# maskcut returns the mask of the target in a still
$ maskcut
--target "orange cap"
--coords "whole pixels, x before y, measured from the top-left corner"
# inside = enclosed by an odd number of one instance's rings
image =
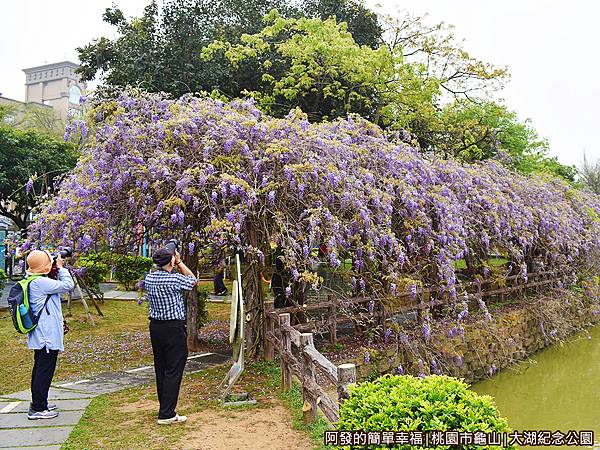
[[[47,274],[51,271],[52,267],[52,259],[50,253],[39,250],[34,250],[27,256],[27,263],[28,267],[27,272],[32,275],[43,275]]]

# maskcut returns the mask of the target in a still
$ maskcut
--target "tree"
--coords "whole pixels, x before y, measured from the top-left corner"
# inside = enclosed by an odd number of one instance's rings
[[[160,9],[155,1],[151,1],[141,17],[127,20],[121,10],[115,7],[107,9],[103,16],[104,21],[116,27],[120,35],[114,39],[102,37],[78,49],[81,66],[78,70],[84,81],[92,80],[99,74],[103,75],[104,84],[101,90],[107,96],[114,96],[116,91],[128,85],[136,86],[151,92],[166,92],[176,97],[192,92],[211,91],[216,88],[234,97],[239,96],[242,89],[248,88],[247,82],[242,88],[238,87],[239,81],[253,78],[254,67],[247,66],[242,77],[233,77],[226,61],[217,59],[207,62],[200,58],[201,50],[215,40],[223,40],[238,44],[242,35],[258,33],[263,27],[262,17],[275,7],[285,17],[299,17],[305,10],[308,14],[327,15],[338,15],[347,19],[351,31],[356,28],[359,40],[373,44],[378,41],[381,32],[377,24],[377,17],[355,0],[327,0],[322,3],[312,0],[298,3],[293,1],[259,0],[244,1],[236,0],[167,0]]]
[[[242,78],[247,66],[257,67],[250,83],[243,83],[242,95],[254,98],[261,109],[271,115],[282,117],[298,106],[313,121],[320,121],[356,113],[373,120],[381,113],[381,91],[394,78],[393,59],[384,47],[376,51],[369,47],[357,45],[344,23],[339,24],[332,18],[326,20],[301,18],[295,19],[284,19],[275,10],[264,18],[266,27],[255,35],[243,35],[239,44],[222,41],[215,42],[206,48],[203,54],[206,61],[223,57],[230,62],[232,71],[238,71],[236,78]]]
[[[458,99],[446,105],[441,111],[431,116],[428,121],[413,123],[411,130],[414,132],[421,148],[427,151],[434,151],[447,157],[457,157],[464,161],[471,162],[493,158],[502,159],[509,167],[513,167],[525,174],[550,174],[574,183],[576,171],[574,167],[560,164],[557,159],[548,156],[549,145],[547,141],[539,137],[529,120],[521,121],[515,112],[509,110],[503,105],[489,100],[473,101],[466,99]]]
[[[5,126],[0,126],[0,214],[12,220],[21,229],[26,229],[30,213],[50,194],[54,192],[59,180],[63,176],[75,166],[77,159],[77,153],[73,144],[62,142],[53,137],[34,130],[21,130]]]
[[[467,257],[473,279],[485,279],[489,253],[503,253],[513,263],[514,273],[525,279],[533,263],[542,262],[546,270],[559,269],[582,273],[597,273],[600,260],[600,196],[576,190],[561,181],[522,176],[491,160],[468,165],[435,157],[427,158],[411,146],[388,138],[380,128],[357,116],[312,125],[298,110],[283,119],[269,117],[256,108],[251,100],[226,104],[218,100],[185,96],[175,101],[149,94],[135,97],[126,95],[97,107],[83,154],[71,176],[62,183],[59,194],[46,204],[30,229],[29,246],[53,242],[73,246],[79,252],[100,244],[123,250],[139,241],[139,226],[155,246],[175,236],[183,242],[183,258],[194,267],[207,267],[230,252],[239,252],[245,261],[243,280],[249,318],[247,343],[251,356],[260,354],[265,310],[260,274],[273,264],[269,257],[277,250],[291,276],[284,292],[292,298],[321,281],[312,268],[320,259],[314,249],[324,243],[328,246],[327,261],[334,271],[349,257],[353,267],[345,273],[356,294],[382,299],[401,291],[415,292],[416,285],[432,286],[438,298],[458,299],[456,261]],[[192,349],[196,333],[196,302],[188,302],[188,323]]]
[[[0,105],[0,123],[15,128],[27,130],[34,130],[57,137],[62,136],[66,124],[52,108],[40,106],[33,103],[28,103],[21,109],[15,105]],[[9,115],[12,119],[9,121],[5,120]]]
[[[504,68],[499,68],[490,63],[475,58],[463,49],[462,42],[458,41],[453,34],[453,26],[443,22],[432,25],[426,22],[427,16],[415,16],[409,13],[403,13],[396,16],[383,16],[381,21],[383,29],[383,42],[393,54],[400,53],[405,61],[419,68],[419,76],[424,80],[434,80],[445,94],[455,99],[479,97],[498,91],[503,87],[509,76],[508,70]]]
[[[583,163],[579,171],[579,174],[584,184],[588,189],[597,194],[600,194],[600,160],[596,160],[595,163],[590,163],[584,153],[584,158]]]
[[[338,23],[346,23],[348,32],[350,32],[355,42],[359,45],[365,45],[373,49],[377,49],[381,43],[383,31],[379,18],[377,14],[365,7],[361,1],[353,0],[304,0],[299,8],[307,18],[318,18],[322,20],[332,18]]]

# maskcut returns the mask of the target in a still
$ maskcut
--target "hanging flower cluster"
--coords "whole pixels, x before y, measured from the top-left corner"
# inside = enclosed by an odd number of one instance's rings
[[[153,93],[137,97],[127,96],[96,107],[86,127],[87,138],[80,161],[70,178],[64,181],[59,194],[44,207],[30,231],[32,241],[70,245],[83,252],[98,244],[125,246],[136,240],[141,226],[153,240],[181,237],[190,253],[213,252],[223,248],[237,248],[247,259],[263,263],[275,248],[281,255],[295,282],[315,281],[311,268],[319,257],[314,249],[326,244],[328,262],[334,269],[350,258],[354,287],[368,293],[385,293],[415,290],[416,285],[435,285],[456,297],[455,261],[467,258],[474,269],[485,276],[489,255],[501,254],[512,261],[525,279],[533,261],[547,269],[567,267],[575,271],[597,266],[599,251],[600,197],[574,189],[558,181],[516,175],[494,160],[473,165],[424,156],[406,143],[388,139],[378,127],[357,116],[328,123],[310,124],[302,113],[294,110],[284,120],[264,116],[250,100],[229,103],[187,96],[171,101]]]

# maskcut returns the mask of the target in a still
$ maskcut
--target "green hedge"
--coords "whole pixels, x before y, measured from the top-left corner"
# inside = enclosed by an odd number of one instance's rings
[[[0,269],[0,289],[3,289],[5,286],[8,278],[4,270]]]
[[[150,258],[134,255],[122,255],[112,254],[112,261],[114,268],[115,278],[121,283],[122,283],[126,290],[133,290],[135,283],[144,277],[150,270],[153,265],[152,259]]]
[[[76,265],[78,267],[84,269],[83,276],[83,281],[89,288],[95,292],[100,292],[99,283],[106,281],[111,269],[109,262],[109,254],[105,253],[97,253],[93,252],[77,258]]]
[[[434,375],[423,378],[409,376],[395,376],[387,374],[372,382],[366,382],[350,386],[350,397],[340,406],[340,419],[337,425],[338,430],[351,431],[456,431],[509,432],[508,421],[500,416],[490,396],[482,396],[469,389],[467,384],[456,378]],[[474,449],[482,447],[474,445],[462,445],[462,449]],[[390,448],[370,445],[360,448]],[[411,448],[407,445],[394,448]],[[447,445],[435,448],[449,448]]]

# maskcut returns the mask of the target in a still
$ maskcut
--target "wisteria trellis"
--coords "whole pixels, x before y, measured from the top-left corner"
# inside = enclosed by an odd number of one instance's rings
[[[293,281],[313,283],[317,281],[310,268],[318,256],[310,249],[324,242],[329,248],[328,259],[334,268],[351,257],[354,271],[352,281],[357,291],[386,296],[419,284],[437,286],[451,296],[456,296],[455,260],[466,259],[473,273],[486,274],[488,255],[500,252],[514,262],[524,279],[534,260],[549,268],[568,268],[574,271],[598,269],[600,197],[573,188],[559,181],[516,175],[494,160],[470,166],[432,156],[427,158],[404,142],[388,139],[379,128],[357,116],[324,124],[310,124],[301,112],[292,112],[282,120],[263,115],[250,100],[228,103],[189,96],[174,101],[151,94],[136,97],[127,96],[95,108],[92,121],[70,123],[65,137],[74,132],[88,134],[81,158],[71,177],[64,181],[57,197],[45,205],[31,229],[30,242],[54,241],[85,251],[100,243],[124,244],[133,238],[139,224],[156,234],[150,237],[158,239],[177,235],[186,243],[188,254],[234,246],[260,269],[273,248],[281,250]]]

